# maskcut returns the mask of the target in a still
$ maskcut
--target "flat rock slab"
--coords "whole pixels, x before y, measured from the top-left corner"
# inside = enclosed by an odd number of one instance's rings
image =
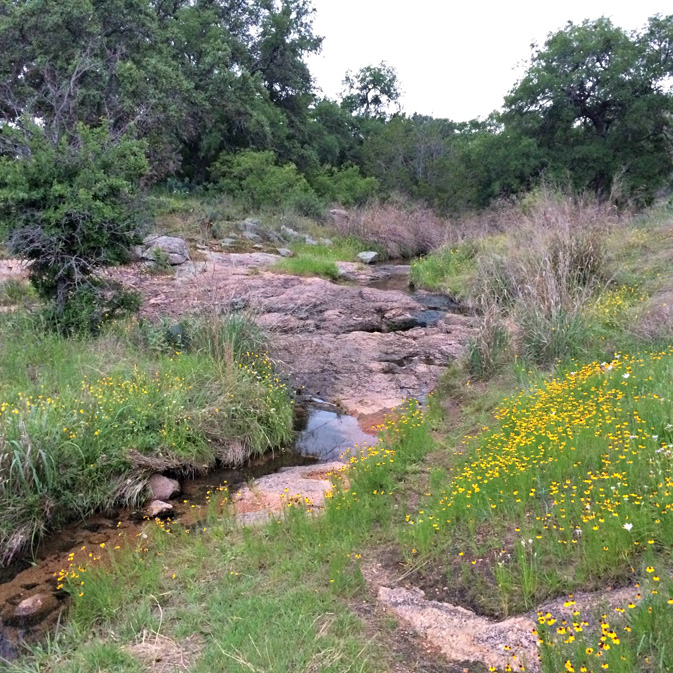
[[[266,253],[209,253],[195,272],[177,277],[153,276],[133,267],[109,272],[140,291],[144,295],[143,315],[154,318],[164,315],[179,317],[192,313],[248,309],[262,328],[270,332],[271,355],[290,376],[293,385],[306,388],[307,393],[339,404],[350,415],[368,414],[398,406],[410,397],[422,398],[433,389],[443,369],[462,354],[476,326],[474,318],[447,313],[446,318],[426,327],[417,327],[428,307],[404,291],[338,284],[323,279],[270,273],[267,268],[282,258]],[[387,274],[405,278],[393,265]]]
[[[280,514],[289,504],[305,506],[310,510],[321,509],[324,505],[326,494],[332,491],[336,484],[345,482],[343,473],[346,467],[345,463],[336,462],[285,468],[278,472],[262,477],[243,487],[233,495],[232,500],[237,518],[244,524],[251,521],[264,520],[264,514]],[[251,517],[254,513],[261,516]]]
[[[434,647],[441,651],[448,660],[454,662],[473,662],[502,671],[509,664],[513,670],[539,671],[537,636],[532,635],[537,623],[525,617],[512,618],[501,622],[495,622],[461,607],[435,601],[426,600],[420,589],[389,588],[382,586],[378,592],[378,600],[429,642]]]

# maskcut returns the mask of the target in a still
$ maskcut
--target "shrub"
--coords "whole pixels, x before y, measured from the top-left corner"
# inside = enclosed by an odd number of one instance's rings
[[[379,182],[375,177],[363,177],[358,166],[345,166],[338,169],[327,165],[316,175],[311,178],[311,184],[319,196],[331,202],[338,203],[346,207],[362,206],[378,194]]]
[[[406,207],[394,204],[376,204],[357,211],[348,218],[339,218],[335,223],[335,227],[341,235],[354,237],[382,251],[390,258],[409,258],[428,253],[443,243],[448,231],[448,221],[444,220],[428,209],[416,206]]]
[[[275,154],[270,151],[245,150],[235,154],[223,153],[211,169],[211,177],[219,189],[245,203],[247,207],[257,210],[272,207],[298,208],[300,212],[308,210],[311,215],[317,208],[317,197],[306,180],[298,171],[294,164],[277,165]]]
[[[83,125],[53,144],[41,128],[33,124],[21,132],[3,127],[2,131],[6,147],[9,138],[19,150],[0,158],[0,218],[10,252],[29,261],[29,276],[39,295],[50,303],[48,310],[50,320],[66,331],[83,324],[95,328],[101,319],[110,317],[135,305],[126,292],[113,297],[122,289],[97,278],[99,268],[127,260],[131,245],[140,241],[143,222],[138,195],[140,180],[147,170],[143,144],[128,138],[112,139],[106,128],[90,129]]]

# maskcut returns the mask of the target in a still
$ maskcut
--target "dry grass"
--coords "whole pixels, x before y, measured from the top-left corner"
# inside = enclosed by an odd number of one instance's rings
[[[515,324],[517,328],[512,336],[518,349],[538,363],[546,364],[559,357],[578,354],[588,336],[588,325],[584,319],[583,310],[589,298],[602,286],[609,282],[606,266],[606,241],[609,231],[619,223],[619,216],[612,205],[587,198],[573,198],[544,190],[520,202],[515,210],[511,207],[502,209],[498,226],[505,234],[497,238],[497,244],[484,246],[478,256],[469,294],[486,315],[500,313],[503,324]],[[494,335],[492,347],[501,350],[501,336],[498,330],[489,329],[483,336]],[[484,357],[489,347],[484,341],[479,347]]]
[[[450,222],[438,216],[431,210],[417,206],[407,208],[392,204],[375,204],[353,212],[349,217],[335,218],[334,227],[341,235],[354,237],[381,251],[389,258],[409,258],[430,252],[446,241],[449,234]]]

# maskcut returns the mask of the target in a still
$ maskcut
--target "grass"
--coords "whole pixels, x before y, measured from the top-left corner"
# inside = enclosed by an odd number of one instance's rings
[[[377,451],[352,460],[347,487],[335,488],[321,517],[312,517],[300,507],[289,507],[284,518],[257,529],[239,529],[228,514],[226,492],[201,525],[190,528],[152,524],[138,545],[102,553],[86,567],[65,566],[60,577],[73,600],[66,624],[50,642],[34,649],[8,670],[65,673],[112,670],[128,673],[145,670],[136,648],[147,641],[172,643],[193,671],[387,671],[401,664],[393,647],[401,633],[375,616],[364,580],[365,563],[386,563],[379,550],[392,548],[410,572],[413,584],[443,588],[442,599],[499,619],[513,615],[536,615],[542,673],[667,672],[673,669],[673,527],[668,519],[673,508],[673,406],[669,400],[673,377],[673,351],[664,329],[643,330],[643,322],[662,315],[671,276],[665,261],[671,250],[670,213],[617,221],[595,204],[539,201],[539,195],[518,207],[526,226],[517,233],[504,226],[483,241],[458,243],[422,261],[416,272],[424,285],[460,291],[491,320],[469,350],[470,357],[447,371],[425,414],[413,403],[385,427]],[[101,349],[31,334],[26,348],[4,335],[11,352],[2,364],[1,393],[34,395],[70,388],[73,401],[97,397],[80,394],[84,370],[98,383],[130,363],[151,375],[158,368],[190,379],[194,388],[162,391],[164,401],[176,395],[200,409],[213,410],[201,363],[232,362],[223,370],[238,395],[237,369],[272,373],[251,352],[260,352],[259,336],[242,322],[223,331],[217,322],[176,331],[133,324],[103,337]],[[238,433],[265,416],[266,405],[249,406],[267,393],[257,387],[240,401]],[[296,247],[298,257],[334,263],[345,249],[337,240],[333,249]],[[229,432],[208,414],[190,413],[190,429]],[[633,596],[607,608],[608,589],[629,588]],[[580,591],[597,592],[594,608],[578,609]],[[567,613],[537,608],[550,599],[559,599]],[[200,447],[193,434],[184,445],[185,452]],[[41,363],[61,360],[58,371]]]
[[[10,279],[0,284],[0,306],[15,306],[35,302],[37,298],[36,293],[33,288],[28,282],[14,279]]]
[[[554,615],[540,616],[544,671],[562,671],[566,660],[575,668],[622,670],[667,671],[673,663],[670,638],[664,630],[670,621],[673,596],[670,549],[673,544],[673,527],[667,522],[673,508],[673,472],[670,465],[673,442],[673,408],[667,398],[673,379],[673,348],[660,351],[617,356],[609,363],[593,363],[562,373],[534,389],[505,400],[492,427],[467,438],[454,450],[456,463],[451,471],[437,467],[429,477],[431,484],[416,513],[408,516],[407,545],[421,557],[433,558],[452,583],[455,594],[467,597],[482,612],[503,616],[531,610],[545,600],[565,594],[633,583],[640,587],[639,599],[614,609],[601,619],[608,633],[583,631],[581,622],[590,615],[576,615],[575,625],[564,624]]]
[[[415,286],[433,291],[443,292],[460,299],[466,299],[468,295],[468,284],[475,271],[475,259],[478,251],[475,244],[466,244],[456,247],[444,247],[431,254],[416,261],[411,265],[410,280]]]
[[[338,236],[330,240],[332,245],[310,245],[298,242],[289,244],[294,256],[280,261],[271,267],[271,271],[307,276],[318,276],[334,280],[339,279],[338,261],[356,261],[357,254],[368,249],[364,243],[352,237],[344,237]]]
[[[348,476],[350,487],[335,489],[322,517],[312,519],[302,507],[289,507],[284,518],[259,529],[239,529],[226,514],[192,531],[152,523],[147,537],[136,546],[102,553],[85,566],[63,568],[62,578],[74,601],[65,627],[50,641],[6,669],[18,673],[48,670],[58,673],[101,670],[102,663],[121,673],[139,671],[138,659],[130,655],[137,641],[158,635],[179,645],[194,637],[201,644],[189,663],[192,673],[259,671],[275,672],[344,671],[390,671],[396,656],[383,640],[391,625],[366,624],[352,609],[365,596],[362,568],[364,550],[394,536],[393,524],[402,501],[404,481],[433,446],[418,406],[411,403],[396,424],[389,423],[384,432],[385,445],[369,456],[355,460]],[[125,592],[117,589],[123,581]]]
[[[337,280],[339,276],[337,264],[333,260],[320,258],[309,255],[300,256],[300,257],[284,259],[270,267],[270,271],[302,276],[315,276],[327,278],[333,280]]]
[[[249,322],[239,316],[205,319],[192,324],[155,326],[133,322],[116,325],[98,339],[64,339],[41,329],[34,319],[17,314],[0,318],[0,339],[3,355],[0,365],[0,562],[7,563],[36,542],[48,529],[60,526],[73,517],[84,517],[95,511],[143,501],[145,480],[152,472],[169,468],[187,471],[201,470],[219,460],[234,464],[243,462],[248,456],[288,445],[292,438],[292,402],[284,383],[278,378],[269,359],[261,353],[243,349],[260,346],[260,338]]]

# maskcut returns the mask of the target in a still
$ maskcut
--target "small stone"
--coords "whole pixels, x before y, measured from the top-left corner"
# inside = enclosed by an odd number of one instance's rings
[[[278,249],[278,253],[281,257],[288,258],[289,258],[293,256],[293,254],[291,250],[287,248],[280,248]]]
[[[371,264],[378,260],[379,256],[379,253],[374,251],[366,251],[358,254],[357,259],[361,262],[365,264]]]
[[[332,243],[331,239],[325,238],[321,238],[319,242],[320,242],[320,244],[326,247],[331,247],[332,245]]]
[[[59,607],[59,602],[53,595],[41,594],[36,594],[20,602],[13,611],[4,617],[4,622],[9,625],[18,626],[27,626],[38,623]]]
[[[219,241],[221,246],[225,247],[229,247],[233,245],[237,242],[235,238],[227,237],[228,238],[224,238]]]
[[[318,245],[318,242],[313,239],[310,235],[305,235],[304,239],[306,244],[312,246]]]
[[[264,248],[264,246],[260,244],[257,244],[253,245],[253,248],[259,250],[263,250]]]
[[[90,536],[87,540],[89,544],[94,545],[99,545],[108,541],[108,536],[103,533],[95,533]]]
[[[158,500],[154,500],[148,505],[147,510],[147,515],[151,518],[165,518],[169,516],[174,512],[174,508],[171,504]]]
[[[152,497],[155,500],[167,501],[182,494],[180,483],[177,480],[166,477],[160,474],[155,474],[151,476],[148,482]]]

